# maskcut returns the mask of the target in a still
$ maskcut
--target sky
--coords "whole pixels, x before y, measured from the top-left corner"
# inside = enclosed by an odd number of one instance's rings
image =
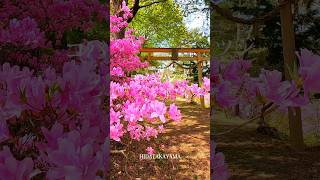
[[[209,35],[209,16],[208,18],[206,13],[200,10],[196,12],[188,15],[188,16],[184,18],[184,21],[186,25],[189,30],[193,29],[198,28],[206,35]],[[200,8],[205,8],[205,5],[204,5]]]
[[[193,29],[198,28],[204,33],[207,35],[209,34],[208,19],[206,16],[206,14],[201,12],[199,12],[197,13],[191,14],[187,17],[185,18],[185,22],[188,29]]]

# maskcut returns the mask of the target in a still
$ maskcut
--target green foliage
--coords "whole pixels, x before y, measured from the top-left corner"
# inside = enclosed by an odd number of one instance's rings
[[[181,48],[185,47],[202,48],[208,48],[209,44],[208,37],[203,35],[199,29],[188,31],[186,25],[183,20],[184,16],[183,10],[175,1],[171,0],[166,0],[168,1],[156,4],[151,6],[140,9],[129,25],[129,27],[135,29],[136,35],[146,37],[146,41],[143,47],[162,47]],[[129,1],[129,5],[132,5],[132,1]]]
[[[87,34],[89,40],[95,40],[97,39],[107,41],[110,39],[109,24],[106,22],[102,23],[96,23],[94,28],[90,31],[88,32],[88,36]]]
[[[181,45],[185,47],[194,48],[210,48],[209,37],[204,35],[200,30],[201,29],[194,29],[190,31],[183,35],[183,39]]]
[[[144,47],[179,47],[183,37],[187,33],[187,29],[183,21],[183,16],[181,10],[172,0],[167,0],[169,1],[164,2],[140,9],[137,14],[129,25],[130,28],[134,28],[137,35],[145,36],[147,40]]]

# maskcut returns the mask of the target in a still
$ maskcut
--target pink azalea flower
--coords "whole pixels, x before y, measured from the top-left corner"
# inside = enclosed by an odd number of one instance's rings
[[[225,108],[230,107],[236,104],[237,103],[237,99],[234,87],[232,85],[229,81],[225,81],[223,82],[217,86],[217,91],[215,92],[216,96],[216,101],[218,105]]]
[[[210,91],[210,79],[206,77],[204,77],[203,80],[203,86],[204,88],[207,92]]]
[[[102,169],[103,162],[102,161],[102,153],[94,153],[92,144],[87,144],[81,145],[80,135],[76,136],[69,134],[70,136],[66,138],[60,138],[58,141],[58,149],[50,151],[48,154],[49,162],[53,164],[54,168],[49,169],[47,176],[50,179],[64,178],[69,179],[95,179],[97,171]]]
[[[129,122],[130,123],[134,124],[138,121],[141,121],[142,120],[139,107],[134,103],[132,103],[128,105],[127,108],[126,107],[124,111],[125,115],[124,116],[125,120]]]
[[[150,137],[154,137],[157,138],[158,132],[157,130],[151,127],[149,127],[147,126],[145,131],[144,136],[147,140],[148,142],[150,139]]]
[[[300,90],[296,87],[294,83],[291,83],[287,81],[282,81],[282,73],[278,71],[263,71],[261,75],[263,82],[260,86],[260,89],[263,95],[271,101],[275,103],[276,104],[283,106],[300,106],[304,105],[308,103],[307,99],[299,95]]]
[[[171,119],[175,121],[180,121],[182,117],[180,111],[175,104],[171,104],[169,108],[169,114]]]
[[[166,118],[164,116],[167,110],[167,108],[164,103],[156,100],[157,101],[152,101],[150,104],[150,109],[152,109],[151,118],[155,118],[159,117],[162,123],[165,123],[166,122]]]
[[[0,143],[8,139],[10,136],[9,130],[7,124],[5,120],[0,120]]]
[[[11,153],[9,148],[8,147],[4,147],[2,151],[0,153],[0,177],[6,177],[6,179],[11,180],[25,180],[30,179],[30,177],[33,171],[33,167],[34,165],[32,160],[30,157],[26,158],[21,161],[16,160],[16,159]]]
[[[162,133],[164,132],[164,127],[165,126],[161,125],[159,127],[158,125],[159,132]]]
[[[37,111],[42,110],[45,106],[46,101],[45,98],[45,84],[42,79],[38,78],[34,78],[30,80],[29,84],[26,89],[26,96],[29,108],[33,109]]]
[[[192,84],[190,87],[191,92],[196,95],[199,95],[199,91],[200,89],[197,84]]]
[[[127,129],[130,134],[131,139],[133,139],[139,141],[140,141],[141,138],[143,138],[143,134],[142,129],[143,131],[143,126],[139,125],[140,124],[132,125],[129,124],[127,128]]]
[[[299,71],[300,76],[301,76],[305,94],[307,95],[311,92],[319,92],[320,90],[320,83],[319,79],[320,73],[319,71],[320,67],[320,56],[317,55],[306,49],[302,49],[300,55],[298,54],[300,64]]]
[[[8,43],[16,45],[23,45],[27,47],[35,48],[40,47],[45,47],[45,42],[44,33],[39,30],[37,22],[33,19],[29,17],[28,17],[21,20],[14,19],[10,20],[10,23],[8,28],[1,31],[0,32],[0,42],[3,43]]]
[[[124,74],[123,70],[119,67],[113,67],[113,68],[110,73],[111,75],[116,76],[121,76],[119,77],[124,76]]]
[[[118,141],[122,140],[120,139],[123,135],[123,132],[124,134],[122,127],[123,129],[123,125],[119,123],[117,123],[113,125],[110,125],[110,139],[117,141]]]
[[[110,125],[112,125],[114,123],[120,123],[120,112],[115,112],[113,108],[110,108]]]
[[[146,152],[147,150],[147,153],[151,155],[154,154],[155,154],[155,150],[151,147],[147,147]]]
[[[244,74],[246,74],[246,73],[251,66],[251,62],[246,60],[235,60],[228,64],[223,74],[223,78],[228,81],[230,81],[234,84],[236,85],[240,85],[243,80]]]
[[[215,148],[216,146],[214,141],[211,141],[210,146],[211,151],[210,152],[210,161],[211,171],[213,171],[213,173],[212,175],[214,180],[227,180],[229,177],[230,176],[227,165],[226,166],[224,155],[221,153],[217,153],[215,152]]]
[[[63,127],[60,123],[56,122],[49,131],[48,129],[47,129],[43,127],[41,129],[44,136],[47,142],[48,143],[41,143],[37,144],[37,147],[42,150],[44,151],[46,148],[50,148],[54,149],[58,147],[58,138],[62,137],[63,135]]]

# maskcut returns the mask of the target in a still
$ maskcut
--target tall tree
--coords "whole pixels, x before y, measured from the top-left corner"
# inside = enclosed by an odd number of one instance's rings
[[[285,68],[285,76],[287,80],[291,80],[291,75],[290,71],[295,68],[296,64],[295,47],[295,36],[293,22],[293,16],[292,11],[293,1],[291,0],[288,1],[282,0],[280,2],[281,7],[280,12],[281,19],[282,39],[283,51]],[[289,125],[290,135],[290,142],[293,147],[298,150],[303,150],[304,146],[303,135],[301,115],[301,109],[298,107],[289,107],[288,110]]]
[[[129,23],[132,21],[140,9],[155,5],[161,3],[168,1],[166,0],[161,0],[157,1],[151,0],[147,0],[143,1],[143,3],[138,0],[111,0],[111,12],[112,14],[116,14],[121,11],[120,10],[122,6],[122,2],[124,2],[129,5],[132,13],[132,17],[128,18],[127,21]],[[123,30],[116,34],[117,38],[123,38],[125,35],[125,30]],[[119,14],[117,15],[121,17],[121,14]]]
[[[129,27],[134,28],[137,35],[141,35],[146,37],[146,41],[144,45],[146,47],[182,47],[182,41],[186,38],[188,33],[186,25],[184,22],[182,11],[173,0],[168,0],[160,4],[147,7],[140,10],[136,15],[134,19],[130,22]]]

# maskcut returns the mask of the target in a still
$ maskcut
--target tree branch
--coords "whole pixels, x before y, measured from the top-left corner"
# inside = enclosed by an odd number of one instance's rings
[[[133,7],[131,8],[130,8],[132,13],[132,17],[130,17],[127,21],[129,24],[131,22],[139,10],[140,9],[139,2],[140,4],[140,0],[135,0],[134,3]]]
[[[257,116],[252,118],[245,122],[241,124],[226,131],[220,133],[214,134],[213,133],[213,137],[221,136],[232,132],[235,130],[240,128],[258,119],[260,119],[261,115],[259,115]],[[269,109],[269,110],[264,112],[264,115],[270,114],[272,112],[278,109],[279,106],[275,106]]]
[[[121,154],[125,156],[126,156],[125,153],[126,150],[112,150],[111,149],[110,154]]]
[[[141,8],[143,8],[151,6],[155,4],[162,3],[162,2],[166,2],[168,0],[162,0],[149,3],[150,4],[142,5],[140,7],[139,2],[140,4],[140,0],[135,0],[134,3],[133,7],[131,8],[130,8],[132,12],[132,17],[131,17],[126,21],[129,23],[130,23]]]
[[[275,8],[271,11],[261,16],[250,19],[246,19],[234,16],[232,12],[232,11],[225,9],[222,8],[216,4],[215,5],[212,1],[211,3],[211,7],[219,14],[228,20],[238,23],[243,24],[251,25],[257,22],[263,22],[269,20],[280,13],[280,9],[284,4],[289,3],[291,2],[289,1],[290,0],[286,1],[282,4]]]
[[[138,7],[143,8],[150,6],[154,4],[163,3],[161,2],[165,2],[168,0],[160,0],[162,1],[157,1],[144,5]]]

